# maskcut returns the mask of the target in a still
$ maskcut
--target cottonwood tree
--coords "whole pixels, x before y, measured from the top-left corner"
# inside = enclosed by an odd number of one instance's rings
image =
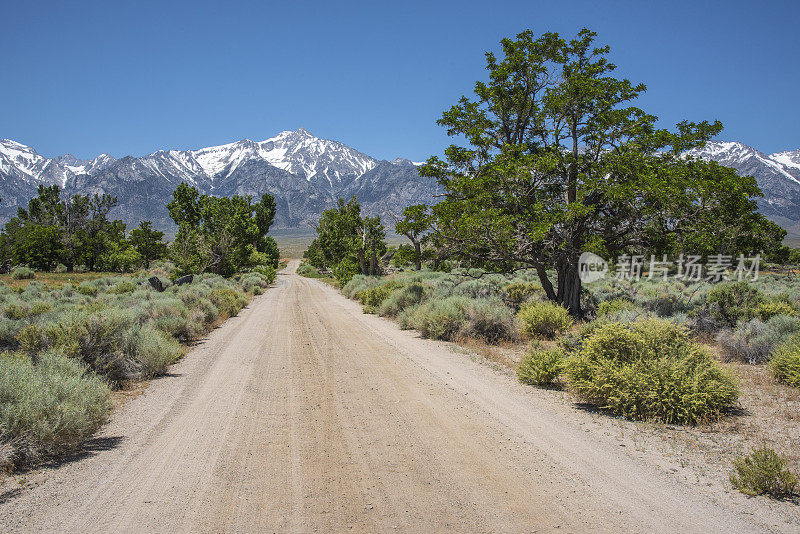
[[[346,203],[340,198],[336,207],[323,211],[316,227],[317,236],[306,251],[306,256],[314,267],[331,269],[340,281],[346,282],[357,272],[366,275],[378,275],[381,271],[379,259],[386,251],[385,230],[379,217],[362,216],[360,205],[355,197]]]
[[[130,243],[135,250],[140,254],[145,264],[145,268],[149,268],[151,261],[163,258],[167,253],[167,245],[163,241],[164,233],[160,231],[153,229],[151,221],[141,221],[138,227],[131,230],[129,238]]]
[[[173,193],[173,198],[167,206],[171,217],[179,228],[172,246],[173,256],[180,271],[199,273],[207,270],[217,274],[230,275],[242,268],[263,265],[277,267],[279,256],[278,248],[273,238],[267,235],[275,217],[274,197],[264,193],[259,202],[253,203],[251,196],[217,197],[201,194],[194,187],[182,182]]]
[[[395,219],[395,232],[408,238],[411,242],[414,249],[413,260],[416,270],[421,270],[422,266],[422,245],[431,227],[431,219],[429,206],[424,204],[418,204],[405,207],[400,217]]]
[[[595,45],[596,34],[584,28],[574,39],[565,39],[553,32],[536,37],[530,30],[501,41],[502,54],[486,53],[487,80],[475,83],[474,98],[463,97],[437,121],[450,134],[466,141],[465,146],[452,145],[445,150],[444,159],[433,157],[421,168],[421,175],[435,177],[445,190],[445,200],[434,207],[435,225],[434,241],[444,252],[467,263],[502,272],[522,267],[535,269],[548,298],[565,306],[573,315],[581,316],[578,259],[584,249],[610,255],[629,250],[691,250],[735,252],[773,246],[781,230],[755,212],[754,196],[760,194],[753,178],[743,178],[718,165],[684,159],[682,152],[701,145],[722,129],[720,122],[680,122],[674,131],[656,128],[657,118],[630,104],[647,88],[614,76],[615,66],[608,59],[610,47]]]

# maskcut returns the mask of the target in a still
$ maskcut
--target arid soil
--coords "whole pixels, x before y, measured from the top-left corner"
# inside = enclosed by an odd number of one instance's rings
[[[275,286],[210,335],[165,376],[117,409],[109,426],[78,456],[30,473],[6,478],[0,496],[0,531],[53,532],[338,532],[347,530],[377,532],[585,532],[727,532],[796,531],[798,524],[787,520],[780,508],[765,506],[706,481],[675,457],[636,448],[636,438],[621,433],[612,419],[551,400],[449,344],[420,339],[416,333],[401,331],[390,321],[361,313],[360,307],[321,282],[296,276],[293,261]]]

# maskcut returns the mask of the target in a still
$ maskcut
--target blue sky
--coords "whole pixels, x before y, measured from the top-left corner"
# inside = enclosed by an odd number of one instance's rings
[[[800,60],[797,31],[800,20],[800,2],[660,2],[639,1],[559,2],[414,2],[218,2],[0,2],[2,65],[0,81],[0,138],[18,139],[47,157],[69,152],[84,158],[106,151],[115,156],[147,154],[161,148],[197,148],[247,138],[260,140],[302,125],[317,136],[339,140],[377,158],[407,157],[416,161],[440,152],[450,141],[434,121],[485,73],[483,51],[497,48],[498,40],[527,28],[572,35],[585,26],[599,33],[599,40],[612,45],[612,59],[624,76],[649,86],[639,105],[660,118],[664,127],[680,120],[721,119],[726,127],[720,139],[738,140],[767,152],[800,148],[800,109],[797,104]]]

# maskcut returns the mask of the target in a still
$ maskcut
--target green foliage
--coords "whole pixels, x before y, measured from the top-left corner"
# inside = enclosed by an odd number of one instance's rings
[[[426,234],[431,229],[432,221],[428,206],[424,204],[418,204],[405,207],[401,215],[401,218],[396,221],[395,230],[396,234],[405,235],[412,243],[411,260],[417,270],[420,270],[422,265],[422,252],[421,248],[426,239]]]
[[[259,202],[253,204],[251,196],[217,197],[199,194],[196,189],[182,182],[173,193],[173,199],[167,206],[172,218],[179,227],[170,252],[180,274],[209,272],[229,276],[241,269],[263,264],[277,268],[279,256],[276,242],[267,235],[275,216],[275,203],[272,195],[264,194]]]
[[[431,299],[426,301],[410,311],[407,320],[407,326],[419,330],[423,337],[441,340],[452,340],[462,329],[466,323],[468,299],[464,297],[449,297],[443,300]]]
[[[65,273],[67,272],[67,268],[63,263],[59,263],[55,268],[54,271],[56,273]]]
[[[563,351],[559,348],[543,349],[536,347],[532,347],[524,356],[517,370],[517,374],[520,381],[526,384],[538,386],[551,386],[563,371],[565,358]]]
[[[720,122],[678,123],[674,131],[658,129],[656,117],[632,105],[647,88],[615,75],[616,66],[609,60],[610,46],[596,43],[596,33],[583,29],[571,40],[549,32],[536,37],[531,30],[501,41],[501,53],[486,53],[487,78],[474,84],[474,97],[464,96],[437,121],[449,134],[467,142],[445,148],[444,159],[431,157],[419,173],[436,179],[445,191],[445,200],[433,208],[436,229],[431,238],[440,251],[470,265],[503,271],[525,264],[535,267],[547,299],[558,302],[576,315],[582,315],[578,258],[583,250],[593,250],[607,258],[644,247],[650,253],[676,253],[686,250],[702,255],[776,250],[786,232],[759,214],[755,200],[761,193],[754,179],[717,164],[681,157],[682,151],[702,145],[722,129]],[[555,270],[558,287],[553,287],[548,269]]]
[[[35,364],[29,357],[8,354],[0,355],[0,435],[12,443],[14,460],[18,463],[31,463],[43,457],[61,453],[73,449],[94,432],[106,421],[112,405],[108,388],[102,380],[88,371],[82,364],[55,351],[48,351],[39,355]]]
[[[766,447],[755,449],[748,455],[739,459],[734,462],[734,469],[730,476],[730,481],[734,487],[743,493],[753,496],[762,495],[767,495],[773,498],[783,498],[793,495],[798,485],[798,478],[789,470],[787,458]]]
[[[361,207],[354,196],[349,202],[345,203],[343,199],[339,199],[337,207],[325,210],[322,214],[316,227],[317,236],[311,244],[305,254],[310,263],[318,269],[330,269],[342,286],[346,285],[355,274],[378,275],[381,271],[380,258],[386,252],[385,231],[379,217],[367,217],[361,215]]]
[[[764,296],[757,288],[745,281],[727,282],[719,284],[709,291],[707,297],[707,302],[712,305],[712,315],[717,319],[733,327],[741,320],[747,321],[753,318],[759,305],[763,303]]]
[[[276,279],[277,275],[277,270],[271,265],[261,265],[257,265],[257,266],[253,268],[253,272],[260,274],[267,282],[267,286],[262,287],[266,287],[270,284],[274,283]]]
[[[377,308],[387,299],[394,290],[402,287],[402,284],[391,280],[380,285],[371,287],[360,291],[355,294],[355,298],[364,305],[364,313],[374,313]]]
[[[377,310],[378,315],[392,317],[396,316],[403,311],[419,303],[425,299],[428,293],[428,288],[420,282],[412,282],[393,291],[387,298],[383,300]]]
[[[150,262],[164,258],[167,254],[167,245],[163,241],[164,233],[153,229],[150,221],[141,221],[140,226],[130,231],[130,243],[144,262],[145,268],[149,268]]]
[[[800,387],[800,336],[796,335],[778,347],[770,361],[770,366],[775,377],[779,380],[795,387]]]
[[[517,314],[521,329],[524,334],[535,337],[539,336],[547,339],[551,339],[557,335],[563,333],[571,327],[573,322],[567,310],[561,306],[551,302],[543,301],[524,305]]]
[[[514,338],[515,330],[514,313],[497,297],[493,298],[472,299],[467,306],[466,312],[467,320],[460,333],[468,336],[482,339],[488,343],[495,344],[502,340]]]
[[[687,330],[668,321],[649,319],[626,324],[608,323],[601,325],[583,342],[581,350],[567,360],[566,375],[569,386],[579,397],[608,411],[632,419],[657,419],[667,423],[695,424],[715,418],[726,408],[735,402],[738,396],[738,389],[734,380],[704,349],[690,341]]]
[[[11,272],[12,278],[16,280],[27,279],[35,279],[36,275],[34,270],[26,266],[19,266],[14,268]]]

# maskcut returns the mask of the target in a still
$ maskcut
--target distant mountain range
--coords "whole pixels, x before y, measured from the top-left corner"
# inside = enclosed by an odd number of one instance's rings
[[[229,144],[186,151],[158,151],[147,156],[116,159],[105,153],[91,160],[80,160],[69,154],[52,158],[43,157],[30,147],[11,140],[0,140],[0,216],[4,221],[15,214],[17,206],[25,206],[40,184],[57,184],[69,194],[107,193],[118,197],[119,205],[111,215],[135,226],[141,220],[151,220],[156,227],[169,231],[174,227],[165,207],[174,189],[182,182],[195,186],[203,193],[220,196],[247,194],[258,197],[267,192],[275,197],[277,208],[275,228],[307,228],[314,224],[322,211],[335,204],[337,198],[358,197],[366,214],[398,213],[406,205],[417,203],[434,203],[439,190],[435,181],[419,176],[416,163],[400,158],[389,161],[378,160],[336,141],[317,138],[303,128],[294,131],[282,132],[275,137],[258,142],[246,139]]]
[[[275,228],[310,228],[323,210],[335,204],[337,198],[357,197],[368,214],[398,213],[404,206],[416,203],[435,203],[440,190],[435,181],[418,176],[418,164],[401,158],[390,161],[378,160],[336,141],[317,138],[302,127],[259,142],[246,139],[224,145],[184,151],[159,151],[146,156],[116,159],[106,153],[90,160],[80,160],[69,154],[52,158],[41,157],[31,147],[9,140],[0,140],[0,219],[5,221],[16,213],[17,206],[25,206],[40,184],[58,184],[69,194],[107,193],[119,197],[119,205],[112,215],[135,227],[141,219],[152,220],[156,227],[169,231],[174,228],[165,207],[175,187],[183,181],[195,186],[203,193],[218,195],[249,194],[257,197],[270,192],[275,198],[278,209]],[[738,142],[711,141],[701,149],[691,150],[689,154],[731,167],[741,174],[754,176],[765,195],[758,201],[761,212],[782,225],[793,234],[800,234],[800,150],[766,154]]]
[[[790,235],[800,235],[800,150],[779,152],[768,155],[748,146],[738,142],[710,141],[702,148],[689,151],[688,154],[707,160],[713,160],[722,165],[733,168],[741,175],[749,175],[755,178],[764,196],[758,199],[759,210],[766,216],[786,228]]]

